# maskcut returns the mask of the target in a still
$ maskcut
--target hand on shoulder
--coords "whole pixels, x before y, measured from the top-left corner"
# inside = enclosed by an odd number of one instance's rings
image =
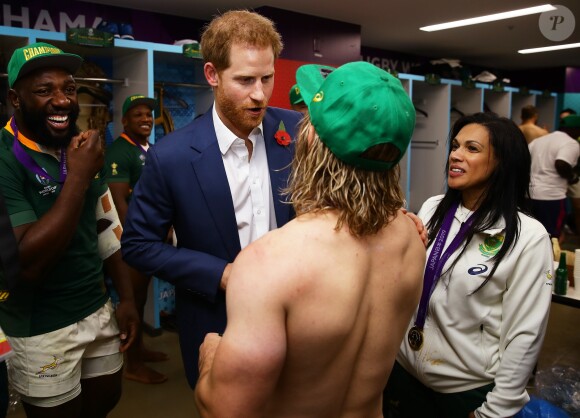
[[[414,224],[421,239],[424,245],[427,246],[427,238],[428,238],[426,229],[423,223],[419,217],[415,214],[411,212],[408,212],[405,208],[401,208],[401,213],[402,213],[408,217]]]

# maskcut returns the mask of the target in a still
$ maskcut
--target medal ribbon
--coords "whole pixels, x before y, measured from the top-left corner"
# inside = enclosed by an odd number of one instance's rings
[[[145,149],[141,144],[137,142],[132,140],[127,134],[123,132],[120,136],[122,137],[130,143],[135,146],[139,148],[143,155],[146,155],[147,151]]]
[[[460,202],[456,202],[448,211],[445,216],[441,227],[438,233],[427,263],[424,275],[424,280],[422,293],[415,323],[416,328],[423,329],[426,320],[428,304],[445,264],[451,255],[459,248],[465,237],[467,231],[474,221],[474,213],[462,224],[458,233],[442,255],[440,256],[446,242],[454,216]]]
[[[49,179],[60,184],[63,184],[67,175],[66,160],[66,153],[63,147],[61,150],[61,155],[59,167],[60,178],[58,180],[54,178],[45,170],[25,151],[20,139],[19,138],[19,134],[14,117],[11,117],[10,126],[14,135],[14,140],[12,150],[17,160],[26,168],[41,177]]]

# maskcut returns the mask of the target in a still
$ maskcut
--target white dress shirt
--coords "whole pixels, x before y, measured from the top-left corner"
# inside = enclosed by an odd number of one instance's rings
[[[251,160],[248,159],[249,155],[247,148],[243,139],[239,138],[226,127],[219,117],[214,104],[213,111],[213,122],[227,177],[234,206],[240,243],[242,249],[269,231],[277,227],[276,221],[265,145],[264,141],[262,123],[250,133],[249,138],[253,145]]]

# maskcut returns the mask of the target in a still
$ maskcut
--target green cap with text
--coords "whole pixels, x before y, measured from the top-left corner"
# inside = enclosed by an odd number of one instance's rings
[[[9,87],[12,88],[17,80],[38,69],[48,67],[62,68],[74,75],[81,65],[83,60],[80,56],[64,52],[60,49],[52,45],[41,42],[37,42],[15,50],[7,66]]]
[[[336,68],[311,64],[302,66],[297,70],[296,77],[302,95],[309,109],[311,122],[321,140],[337,158],[348,164],[365,170],[380,171],[388,170],[398,163],[408,148],[415,125],[415,109],[409,96],[398,79],[372,64],[363,61],[348,63]],[[379,152],[379,159],[373,151],[373,146],[389,145],[390,152],[385,153]]]
[[[125,100],[122,109],[122,115],[124,116],[127,112],[129,110],[135,106],[142,104],[146,105],[152,110],[154,110],[156,106],[156,99],[152,98],[139,94],[128,96]]]

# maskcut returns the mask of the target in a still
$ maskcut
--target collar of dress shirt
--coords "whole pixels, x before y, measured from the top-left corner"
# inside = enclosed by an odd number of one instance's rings
[[[222,155],[225,155],[230,148],[233,143],[238,137],[223,123],[218,114],[214,103],[213,109],[212,111],[214,128],[215,130],[218,143]],[[257,127],[250,133],[249,138],[252,142],[255,148],[257,139],[263,136],[262,123]]]

